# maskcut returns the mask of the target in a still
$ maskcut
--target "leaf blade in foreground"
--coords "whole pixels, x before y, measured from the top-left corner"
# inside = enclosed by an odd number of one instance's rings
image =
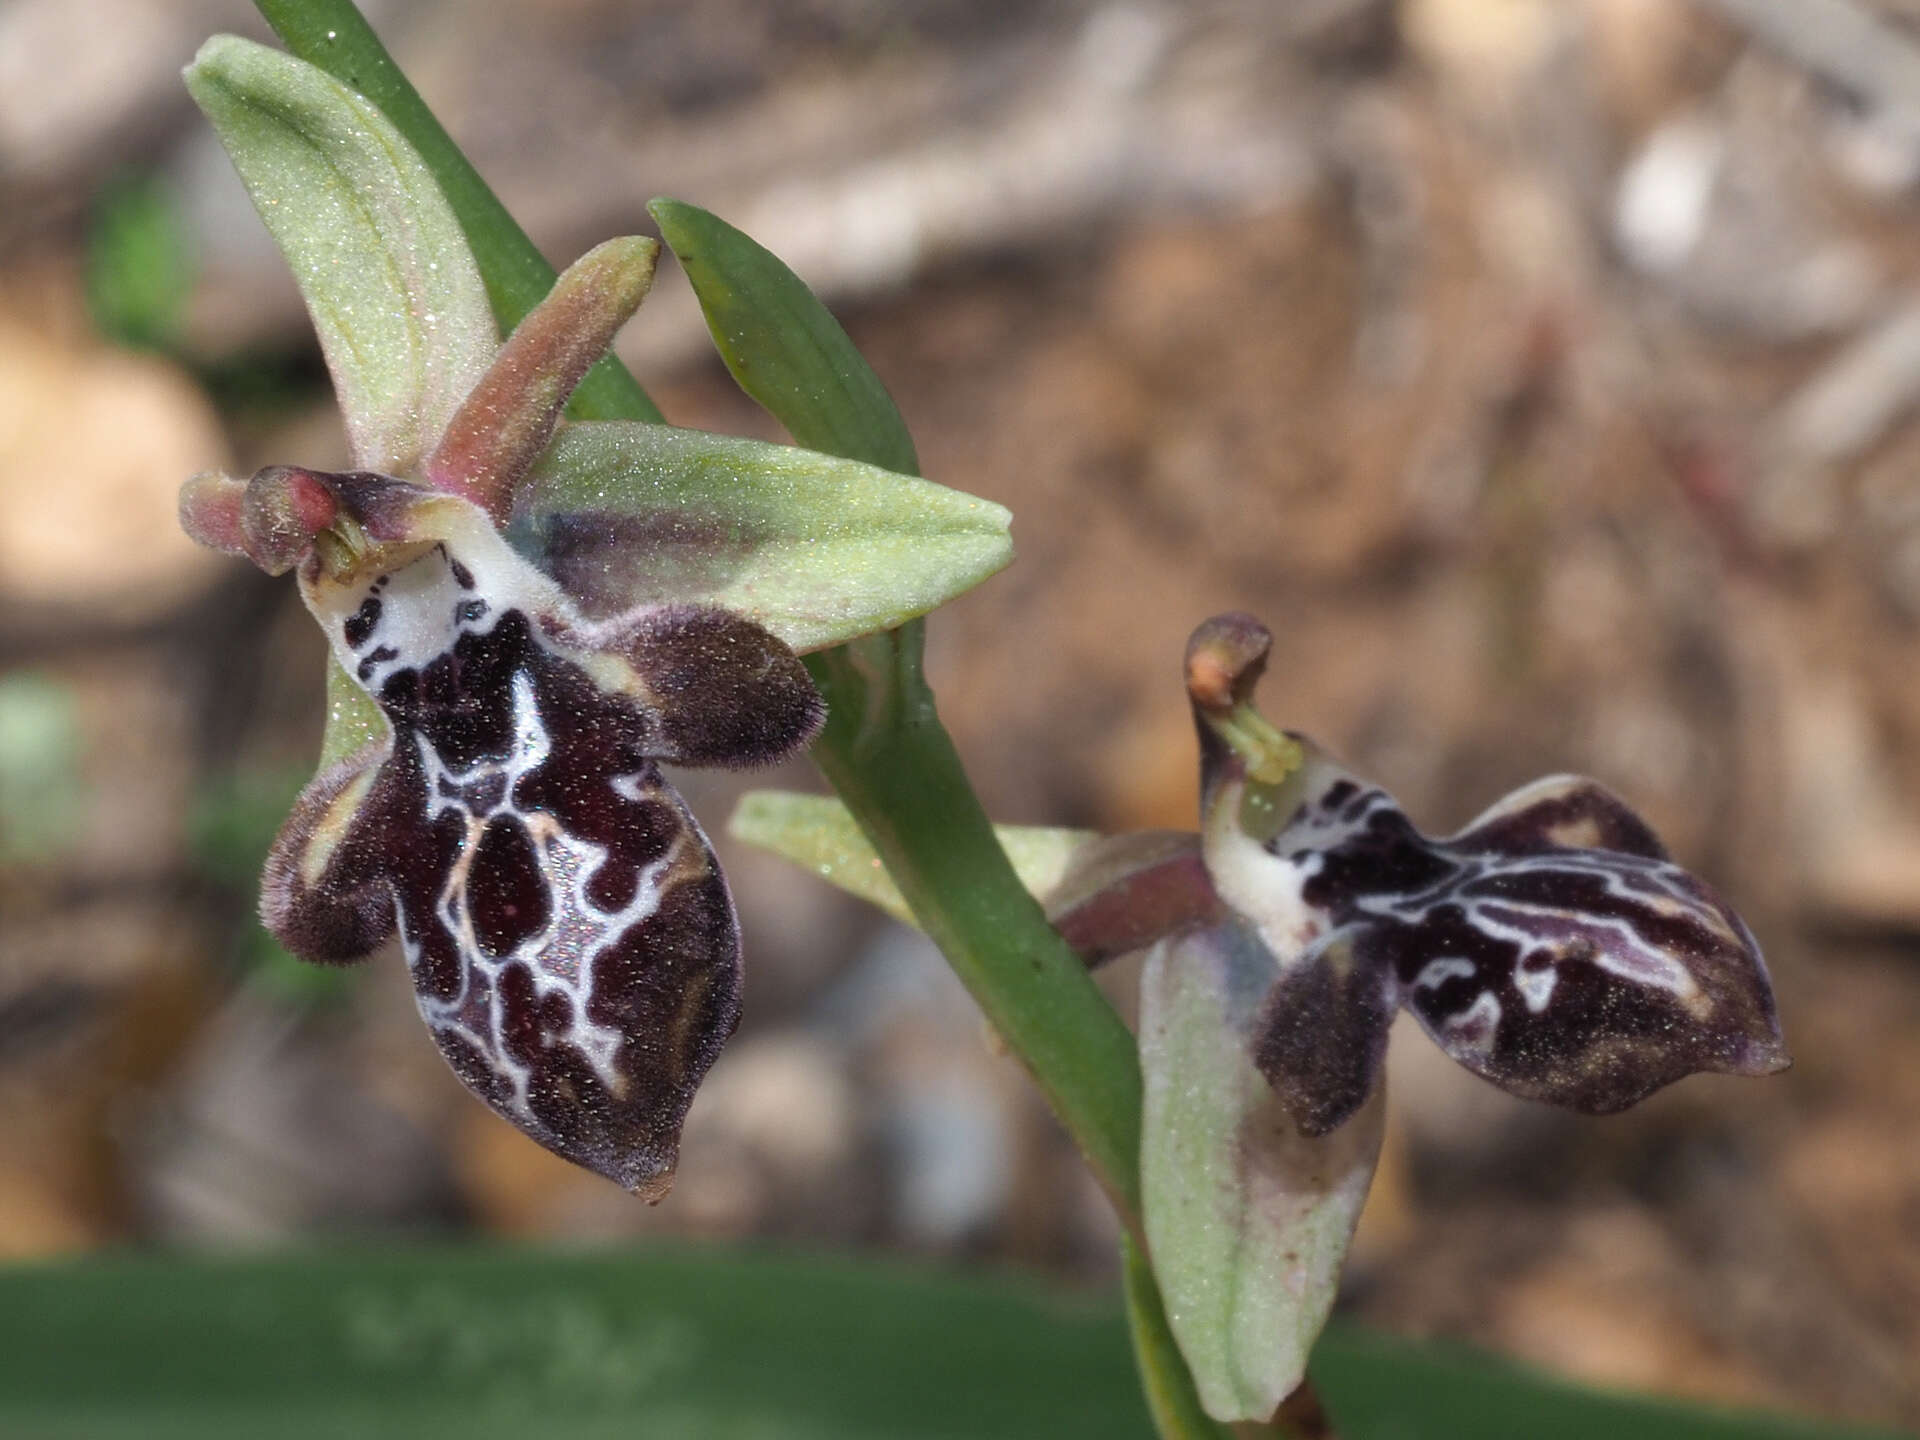
[[[1146,1440],[1149,1435],[1118,1308],[1017,1283],[896,1264],[659,1246],[582,1254],[487,1248],[326,1252],[248,1260],[121,1256],[0,1268],[0,1433],[46,1440],[256,1440],[389,1440],[454,1432],[473,1440],[609,1440],[641,1434],[666,1440],[870,1440],[911,1434],[918,1440]],[[1535,1440],[1543,1434],[1582,1440],[1893,1440],[1889,1434],[1584,1391],[1455,1346],[1423,1346],[1338,1326],[1316,1348],[1314,1371],[1345,1440]]]

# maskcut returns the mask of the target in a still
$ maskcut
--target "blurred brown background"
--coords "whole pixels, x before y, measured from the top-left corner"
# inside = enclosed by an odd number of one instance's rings
[[[1768,1082],[1694,1078],[1620,1119],[1585,1121],[1507,1100],[1409,1034],[1394,1048],[1394,1133],[1351,1274],[1350,1311],[1403,1332],[1457,1336],[1600,1382],[1920,1424],[1920,120],[1920,4],[1913,0],[1147,0],[417,3],[370,8],[427,99],[556,262],[644,221],[644,199],[668,192],[713,208],[780,252],[832,302],[902,403],[930,476],[1013,506],[1020,561],[934,622],[931,661],[947,720],[1001,819],[1118,827],[1191,824],[1195,762],[1177,664],[1187,629],[1216,609],[1253,609],[1280,634],[1265,706],[1386,783],[1436,832],[1542,771],[1580,769],[1613,785],[1746,910],[1770,953],[1796,1069]],[[13,0],[0,17],[0,1254],[25,1256],[128,1243],[231,1247],[464,1229],[515,1237],[754,1236],[1015,1262],[1098,1283],[1111,1267],[1111,1223],[1057,1132],[926,946],[760,856],[728,855],[749,937],[748,1018],[693,1110],[677,1191],[655,1210],[545,1156],[462,1094],[418,1025],[397,956],[343,977],[301,971],[251,921],[252,870],[317,741],[321,646],[289,587],[193,549],[172,527],[175,488],[196,469],[346,458],[296,293],[176,74],[210,31],[264,32],[236,0]],[[711,360],[685,283],[668,273],[620,347],[676,423],[777,436]],[[715,827],[742,785],[696,774],[685,789]]]

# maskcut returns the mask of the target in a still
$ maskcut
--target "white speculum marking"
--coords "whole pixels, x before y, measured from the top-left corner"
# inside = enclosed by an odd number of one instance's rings
[[[1439,1023],[1456,1037],[1463,1048],[1484,1053],[1492,1049],[1502,1015],[1502,1006],[1491,990],[1482,990],[1466,1009],[1443,1018]]]
[[[678,854],[679,841],[663,856],[642,868],[633,898],[617,912],[602,911],[585,894],[588,881],[609,854],[605,847],[570,836],[549,812],[518,810],[511,797],[518,779],[544,762],[551,753],[551,740],[539,714],[531,676],[522,670],[513,677],[513,744],[505,761],[482,760],[464,771],[451,770],[423,738],[418,741],[426,784],[428,821],[452,811],[466,826],[461,851],[437,904],[437,919],[454,938],[462,960],[462,990],[444,1002],[418,992],[419,1009],[429,1026],[462,1037],[513,1083],[513,1107],[529,1119],[528,1070],[508,1056],[498,1039],[506,1027],[500,978],[509,965],[524,965],[532,975],[537,998],[559,991],[569,999],[572,1019],[564,1038],[587,1059],[612,1095],[623,1094],[627,1083],[614,1063],[623,1038],[618,1030],[589,1019],[594,959],[658,909],[661,882]],[[530,837],[549,904],[548,924],[505,956],[490,958],[478,940],[467,891],[469,873],[480,839],[490,822],[501,818],[518,819]],[[485,811],[474,809],[461,797],[493,789],[501,799]],[[486,1021],[477,1014],[476,980],[485,981]],[[410,940],[405,944],[410,964],[419,965],[419,946]],[[637,791],[638,776],[614,780]]]
[[[1449,956],[1431,960],[1424,966],[1414,980],[1414,989],[1436,989],[1455,978],[1472,979],[1478,974],[1478,966],[1464,958]]]
[[[1537,1014],[1544,1012],[1549,1003],[1558,979],[1557,969],[1551,964],[1531,969],[1523,963],[1515,968],[1512,977],[1515,988],[1520,994],[1530,1013]]]
[[[1458,905],[1475,930],[1517,946],[1513,980],[1532,1014],[1542,1012],[1549,1002],[1558,977],[1553,963],[1529,970],[1522,962],[1529,956],[1555,957],[1556,946],[1542,932],[1498,919],[1499,911],[1586,934],[1593,943],[1580,949],[1579,958],[1635,984],[1667,990],[1685,1004],[1699,996],[1699,984],[1681,961],[1642,938],[1624,916],[1607,916],[1503,896],[1481,897],[1464,893],[1494,871],[1505,879],[1530,873],[1578,873],[1598,879],[1610,896],[1657,914],[1677,914],[1724,929],[1704,908],[1673,892],[1673,879],[1685,873],[1668,863],[1648,861],[1639,873],[1665,893],[1654,897],[1635,893],[1626,886],[1618,866],[1631,862],[1614,853],[1599,861],[1575,851],[1558,851],[1531,857],[1463,856],[1464,872],[1448,881],[1439,902]],[[1433,897],[1360,896],[1359,909],[1377,916],[1416,925],[1433,909]],[[1428,973],[1424,969],[1416,984],[1424,984]]]
[[[608,855],[606,847],[571,836],[550,812],[519,810],[512,799],[517,781],[549,759],[553,744],[539,711],[532,675],[522,669],[512,679],[512,741],[504,760],[485,759],[462,771],[448,766],[422,733],[413,735],[423,770],[428,824],[451,811],[463,821],[464,835],[432,917],[452,938],[461,960],[462,990],[450,1000],[437,1000],[417,986],[419,1010],[431,1029],[465,1039],[512,1087],[511,1107],[530,1120],[530,1072],[505,1051],[502,975],[513,964],[526,966],[539,999],[560,990],[570,1002],[571,1024],[562,1039],[587,1059],[612,1095],[624,1093],[627,1082],[615,1063],[623,1039],[619,1031],[589,1019],[594,959],[658,909],[662,882],[680,851],[680,842],[641,870],[632,899],[615,913],[602,910],[589,899],[585,887]],[[456,560],[445,544],[434,545],[408,563],[362,587],[330,587],[314,600],[332,614],[327,630],[342,664],[373,697],[401,670],[423,671],[466,634],[485,635],[512,609],[535,614],[545,589],[495,537],[474,535]],[[467,887],[474,860],[489,823],[517,819],[531,841],[549,910],[547,924],[506,955],[491,958],[479,942]],[[402,912],[400,927],[409,964],[418,971],[422,948]],[[638,799],[643,775],[612,779],[619,792]],[[482,794],[498,798],[482,809],[472,799]],[[405,902],[395,889],[395,907],[404,913]],[[546,644],[535,626],[534,644]],[[353,616],[368,617],[354,630]]]

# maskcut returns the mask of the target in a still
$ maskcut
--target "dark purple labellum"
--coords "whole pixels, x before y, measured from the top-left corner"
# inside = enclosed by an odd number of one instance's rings
[[[1445,882],[1383,916],[1373,941],[1405,990],[1405,1003],[1454,1058],[1515,1094],[1609,1114],[1696,1070],[1764,1075],[1788,1064],[1759,946],[1737,914],[1704,882],[1671,863],[1648,827],[1604,788],[1577,777],[1552,777],[1510,795],[1461,833],[1431,847],[1454,865]]]
[[[1251,707],[1272,638],[1256,619],[1235,613],[1204,622],[1189,640],[1186,681],[1201,741],[1204,867],[1218,898],[1260,936],[1274,973],[1249,1035],[1255,1061],[1304,1135],[1327,1135],[1356,1112],[1376,1085],[1393,1013],[1404,1004],[1453,1058],[1514,1094],[1600,1114],[1618,1110],[1696,1070],[1763,1075],[1788,1065],[1768,977],[1756,942],[1735,913],[1703,882],[1671,863],[1652,830],[1612,794],[1579,776],[1548,777],[1504,798],[1458,835],[1438,841],[1421,836],[1387,793],[1348,774],[1302,738],[1279,733]]]
[[[383,528],[411,525],[419,540],[388,546],[393,561],[336,579],[315,561],[302,567],[303,589],[343,664],[380,706],[393,730],[388,744],[315,781],[280,838],[268,867],[264,915],[292,951],[319,960],[356,959],[398,926],[426,1024],[467,1086],[543,1145],[653,1199],[670,1183],[682,1120],[695,1088],[739,1018],[739,937],[729,896],[704,834],[656,768],[660,758],[748,764],[790,752],[818,727],[819,703],[797,659],[762,629],[723,611],[656,611],[615,628],[584,628],[552,586],[504,546],[475,506],[445,497],[415,498],[390,480],[375,499]],[[377,509],[356,493],[342,502],[358,513]]]
[[[1255,1056],[1307,1134],[1328,1133],[1359,1107],[1375,1081],[1393,1009],[1404,1004],[1451,1057],[1514,1094],[1598,1114],[1618,1111],[1694,1071],[1766,1074],[1786,1064],[1770,987],[1756,943],[1738,917],[1704,883],[1668,861],[1646,825],[1601,786],[1573,776],[1542,780],[1509,797],[1457,836],[1435,841],[1420,835],[1385,792],[1359,783],[1316,756],[1300,779],[1301,807],[1262,850],[1314,929],[1310,942],[1286,958],[1254,1033]]]

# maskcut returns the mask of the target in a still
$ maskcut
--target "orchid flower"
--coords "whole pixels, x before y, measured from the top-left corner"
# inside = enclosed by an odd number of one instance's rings
[[[1624,1109],[1672,1081],[1702,1070],[1765,1075],[1787,1064],[1766,970],[1757,944],[1739,917],[1704,882],[1674,865],[1648,825],[1598,783],[1571,775],[1542,778],[1499,800],[1456,835],[1436,840],[1420,835],[1388,793],[1346,771],[1305,738],[1273,730],[1251,703],[1272,639],[1253,617],[1227,614],[1200,626],[1189,645],[1186,679],[1200,737],[1203,829],[1194,848],[1212,892],[1204,922],[1243,931],[1264,969],[1257,1004],[1242,1015],[1250,1054],[1299,1131],[1308,1138],[1330,1134],[1360,1110],[1376,1086],[1392,1014],[1404,1006],[1454,1060],[1513,1094],[1600,1115]],[[1071,938],[1079,918],[1070,911],[1058,921]]]
[[[454,1073],[492,1108],[548,1148],[652,1200],[666,1193],[690,1099],[740,1016],[740,944],[734,907],[708,840],[658,767],[767,765],[810,742],[824,710],[796,650],[835,643],[918,615],[1006,562],[1005,511],[919,480],[807,452],[631,422],[562,423],[568,397],[648,291],[658,245],[638,236],[606,242],[576,262],[501,344],[471,252],[424,165],[374,106],[313,66],[243,40],[212,40],[186,74],[302,285],[343,407],[354,467],[343,474],[276,464],[246,480],[203,474],[182,490],[181,521],[196,539],[295,579],[333,654],[323,760],[272,847],[263,882],[262,919],[293,954],[325,964],[361,961],[397,932],[423,1017]]]
[[[1184,669],[1201,751],[1201,830],[1099,837],[1076,831],[1003,828],[1003,844],[1061,933],[1092,964],[1143,951],[1138,1038],[1142,1075],[1142,1225],[1170,1325],[1209,1413],[1221,1422],[1265,1421],[1302,1380],[1309,1348],[1324,1324],[1378,1154],[1384,1117],[1383,1059],[1390,1023],[1405,1007],[1454,1060],[1513,1094],[1597,1115],[1618,1111],[1692,1072],[1767,1075],[1788,1065],[1766,968],[1749,929],[1708,884],[1673,864],[1649,827],[1595,781],[1560,775],[1522,786],[1452,837],[1424,837],[1385,791],[1347,771],[1306,738],[1275,729],[1251,702],[1272,638],[1255,618],[1235,613],[1206,621],[1191,636]],[[731,828],[904,915],[834,802],[758,794],[743,801]]]

